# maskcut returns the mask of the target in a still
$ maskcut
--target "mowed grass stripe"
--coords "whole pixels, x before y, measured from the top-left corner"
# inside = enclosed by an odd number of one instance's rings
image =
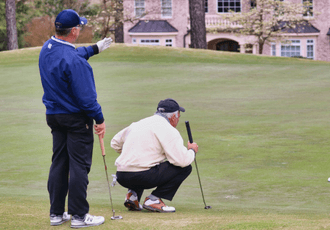
[[[127,212],[123,204],[126,190],[118,185],[112,189],[115,210],[125,218],[121,221],[110,221],[111,213],[102,157],[97,141],[94,148],[93,166],[90,175],[90,183],[88,194],[92,214],[106,216],[106,223],[98,229],[164,229],[168,228],[183,229],[312,229],[329,228],[328,213],[330,209],[328,202],[330,184],[326,181],[330,175],[328,170],[329,122],[329,64],[324,62],[285,58],[255,56],[211,51],[154,47],[134,47],[122,45],[116,45],[89,60],[94,70],[98,99],[104,111],[107,127],[107,134],[105,138],[109,174],[115,172],[114,161],[118,155],[110,148],[109,143],[114,134],[131,123],[154,113],[159,100],[169,97],[175,98],[186,110],[182,115],[178,128],[187,143],[187,138],[184,121],[189,119],[194,139],[200,147],[197,159],[206,202],[214,208],[205,211],[195,169],[179,190],[173,201],[167,204],[177,207],[177,214],[165,215],[145,212],[137,213]],[[0,122],[1,128],[0,147],[0,229],[50,229],[48,216],[49,204],[46,186],[51,157],[52,144],[50,131],[45,122],[45,110],[41,98],[43,93],[38,70],[38,55],[40,48],[0,53],[1,82],[0,97]],[[58,229],[69,228],[68,224]],[[149,190],[143,194],[148,196]]]

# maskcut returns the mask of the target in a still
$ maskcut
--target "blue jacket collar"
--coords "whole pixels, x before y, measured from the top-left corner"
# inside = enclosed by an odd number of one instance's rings
[[[73,44],[63,40],[59,39],[54,36],[52,36],[51,39],[57,42],[67,45],[72,46],[74,48],[75,48],[75,44],[74,46]]]

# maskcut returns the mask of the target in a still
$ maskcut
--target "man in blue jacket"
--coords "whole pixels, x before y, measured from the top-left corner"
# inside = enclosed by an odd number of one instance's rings
[[[46,107],[46,119],[53,137],[53,153],[48,182],[48,190],[50,198],[50,219],[51,225],[59,225],[69,220],[72,214],[71,227],[78,228],[99,225],[104,222],[104,217],[88,215],[89,205],[86,199],[87,195],[88,175],[92,164],[93,136],[93,120],[95,120],[94,130],[103,139],[106,128],[101,107],[97,101],[97,96],[92,68],[87,61],[92,56],[99,53],[110,46],[112,38],[105,38],[92,46],[75,48],[73,44],[78,37],[82,26],[87,23],[86,18],[81,17],[73,10],[68,9],[59,13],[55,21],[55,35],[44,44],[41,50],[39,58],[39,67],[42,85],[44,90],[43,102]],[[68,213],[64,212],[65,208],[65,201],[68,194]]]

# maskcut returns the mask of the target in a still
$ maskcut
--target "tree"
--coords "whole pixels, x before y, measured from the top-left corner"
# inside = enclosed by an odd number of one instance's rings
[[[35,1],[36,5],[36,8],[40,9],[41,13],[49,16],[53,18],[57,16],[62,10],[67,9],[71,9],[75,10],[78,14],[84,14],[89,11],[89,1],[87,0],[37,0]]]
[[[96,34],[101,38],[107,37],[109,33],[114,33],[115,41],[117,43],[123,43],[124,38],[123,27],[124,22],[128,21],[133,23],[139,20],[150,13],[155,12],[159,10],[152,7],[148,12],[144,12],[138,16],[127,13],[124,14],[124,7],[123,0],[103,0],[101,6],[101,10],[97,16],[92,19],[94,23],[98,25],[97,28]]]
[[[26,31],[25,32],[25,27],[28,22],[34,17],[33,2],[29,0],[16,0],[16,6],[15,4],[16,10],[16,18],[17,38],[18,48],[21,48],[25,46],[24,35]],[[7,30],[6,15],[6,1],[4,0],[0,0],[0,51],[9,49],[8,48]]]
[[[191,30],[190,28],[191,36],[191,48],[207,49],[206,35],[205,16],[204,0],[189,0],[189,8],[190,20],[190,24]]]
[[[55,30],[54,23],[56,16],[62,11],[66,9],[71,9],[75,10],[78,14],[83,16],[88,19],[88,24],[93,24],[89,19],[90,17],[98,14],[99,10],[99,5],[90,5],[89,0],[37,0],[33,2],[35,2],[35,6],[39,11],[41,16],[46,16],[47,14],[48,18],[44,18],[44,24],[49,24],[43,26],[43,29],[47,35],[47,39],[54,34]],[[81,38],[82,32],[77,41],[78,43]]]
[[[16,22],[16,9],[15,0],[6,0],[6,21],[7,41],[7,46],[8,50],[11,50],[18,49],[17,29]]]
[[[123,0],[117,0],[118,2],[115,8],[115,28],[115,42],[118,43],[122,43],[124,42],[123,21],[124,16],[123,11]]]
[[[311,14],[310,2],[304,1],[304,4],[296,4],[288,1],[274,0],[251,0],[251,8],[247,12],[237,13],[231,12],[227,19],[234,24],[240,25],[240,27],[235,29],[228,27],[224,30],[229,30],[237,34],[254,36],[259,47],[259,54],[262,54],[265,43],[275,39],[283,40],[285,34],[288,29],[297,29],[299,26],[308,24],[309,19],[304,16],[308,13]],[[219,27],[218,30],[223,30],[224,28]]]
[[[102,24],[100,34],[101,38],[107,37],[108,33],[112,30],[115,34],[115,42],[123,42],[123,0],[103,0],[103,3],[101,8],[102,10],[99,15],[103,20],[102,19],[101,26]]]

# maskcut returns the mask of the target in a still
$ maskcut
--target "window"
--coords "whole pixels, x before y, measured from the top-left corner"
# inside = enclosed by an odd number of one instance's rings
[[[304,16],[308,17],[312,17],[313,15],[313,0],[302,0],[303,5],[304,4],[308,4],[308,6],[305,6],[307,11],[304,15]]]
[[[286,57],[299,57],[301,56],[300,51],[300,40],[291,40],[291,44],[289,40],[288,42],[290,43],[286,44],[281,44],[281,56]]]
[[[143,17],[145,13],[145,0],[135,0],[135,13],[136,17]]]
[[[132,41],[133,45],[134,44],[138,43],[136,42],[136,38],[133,38]]]
[[[145,45],[160,45],[159,39],[140,39],[140,44]]]
[[[272,56],[276,56],[276,43],[271,43],[271,54]]]
[[[253,44],[245,44],[245,53],[249,53],[252,54],[253,52]]]
[[[256,0],[250,0],[250,9],[252,9],[256,8],[256,3],[257,5]]]
[[[229,13],[231,11],[237,12],[241,12],[241,0],[217,0],[218,6],[218,13]]]
[[[307,58],[314,59],[314,40],[307,40]]]
[[[172,17],[172,0],[161,0],[161,11],[162,17]]]
[[[208,13],[208,0],[204,0],[204,3],[205,13]]]
[[[173,44],[173,40],[171,39],[166,39],[165,42],[165,46],[171,46],[172,48]]]

